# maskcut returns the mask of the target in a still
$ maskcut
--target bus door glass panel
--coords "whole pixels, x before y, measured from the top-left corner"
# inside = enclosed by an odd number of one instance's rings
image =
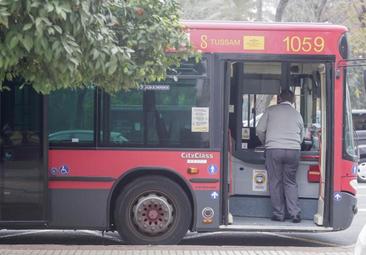
[[[237,143],[236,150],[244,161],[253,159],[253,164],[263,160],[264,145],[261,143],[256,135],[256,127],[266,108],[277,103],[277,95],[280,91],[281,71],[281,63],[275,62],[245,62],[240,75],[239,83],[241,95],[238,101],[241,102],[240,110],[241,114],[241,122],[238,123],[239,127],[237,134]],[[250,154],[248,159],[243,153]],[[258,154],[253,153],[258,151]]]
[[[301,146],[301,158],[298,171],[297,172],[297,180],[299,196],[300,198],[315,199],[308,203],[314,203],[314,211],[308,211],[308,216],[309,218],[316,213],[316,205],[320,190],[319,186],[321,174],[320,153],[323,123],[322,114],[325,110],[321,93],[321,87],[325,87],[325,69],[323,64],[315,63],[292,63],[290,67],[290,89],[295,93],[295,98],[294,107],[302,116],[304,123],[304,139]]]
[[[295,93],[295,99],[294,108],[302,115],[304,122],[304,140],[301,147],[302,153],[304,155],[314,155],[319,156],[322,121],[322,111],[321,90],[321,86],[325,86],[325,78],[324,65],[322,64],[298,63],[296,64],[291,64],[290,85],[290,89]]]
[[[266,108],[270,106],[276,104],[277,100],[277,95],[271,95],[249,94],[243,94],[242,115],[242,149],[254,149],[257,151],[264,151],[264,146],[256,135],[256,127]],[[268,105],[267,107],[264,105]]]
[[[234,67],[233,77],[231,81],[231,87],[235,90],[238,84],[238,91],[236,100],[231,99],[231,104],[235,105],[236,113],[231,113],[230,119],[235,115],[236,119],[235,149],[232,158],[233,174],[233,195],[269,196],[268,185],[268,179],[264,164],[264,146],[256,135],[256,127],[266,108],[277,103],[277,95],[279,94],[282,75],[282,64],[278,62],[246,62],[237,64]],[[230,129],[232,129],[232,120],[229,124]]]
[[[44,163],[43,146],[43,112],[42,97],[33,90],[31,86],[26,85],[21,89],[18,88],[24,81],[17,79],[13,81],[6,81],[5,85],[11,88],[0,93],[1,98],[0,139],[1,152],[0,159],[0,221],[31,221],[44,220],[46,204],[45,203],[45,183],[46,167]]]

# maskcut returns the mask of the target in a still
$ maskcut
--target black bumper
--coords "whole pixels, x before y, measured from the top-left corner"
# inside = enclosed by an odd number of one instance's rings
[[[348,228],[351,224],[355,214],[356,214],[358,210],[357,207],[357,200],[355,196],[351,194],[344,192],[338,192],[338,194],[342,197],[337,199],[336,200],[333,196],[332,217],[331,226],[332,226],[334,230],[342,230]]]

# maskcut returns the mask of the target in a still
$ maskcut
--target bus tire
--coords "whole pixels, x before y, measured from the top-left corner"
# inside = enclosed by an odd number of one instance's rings
[[[116,228],[123,240],[130,244],[177,244],[184,236],[187,232],[192,218],[191,204],[184,190],[176,183],[166,177],[156,176],[146,176],[135,180],[125,187],[118,197],[114,213],[114,217]]]

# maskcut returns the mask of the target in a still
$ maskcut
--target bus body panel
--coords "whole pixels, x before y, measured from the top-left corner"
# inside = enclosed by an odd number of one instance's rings
[[[219,225],[220,184],[221,168],[220,164],[221,156],[219,152],[211,151],[163,151],[95,150],[65,150],[51,149],[49,153],[49,183],[51,208],[51,217],[50,226],[65,228],[71,227],[82,228],[109,229],[109,220],[110,209],[107,202],[113,187],[117,181],[121,181],[119,178],[132,169],[146,169],[146,174],[154,174],[153,168],[171,169],[189,183],[194,194],[197,206],[195,213],[197,216],[195,229],[216,229]],[[214,213],[212,220],[208,223],[204,220],[203,211],[210,207]],[[188,168],[198,168],[199,174],[188,174]],[[94,212],[86,218],[85,213]]]
[[[285,54],[308,55],[333,55],[338,54],[338,39],[347,29],[341,26],[315,26],[288,24],[262,25],[246,23],[240,24],[233,23],[220,25],[203,23],[190,23],[186,23],[190,41],[194,48],[202,52],[223,53],[268,54]]]
[[[357,200],[355,196],[347,192],[335,192],[334,196],[333,197],[333,204],[331,217],[333,221],[332,224],[332,228],[335,230],[343,230],[349,227],[351,224],[355,214],[357,213]]]
[[[110,190],[108,189],[102,189],[98,187],[97,189],[89,188],[85,188],[55,189],[49,188],[49,220],[48,225],[50,228],[67,229],[84,229],[105,230],[109,229],[109,225],[107,221],[107,203]]]

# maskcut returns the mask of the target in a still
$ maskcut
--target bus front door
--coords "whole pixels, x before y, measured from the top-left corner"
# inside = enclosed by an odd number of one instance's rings
[[[0,93],[0,192],[0,226],[8,225],[10,221],[13,227],[15,222],[35,222],[44,221],[46,217],[46,192],[47,188],[46,184],[47,176],[45,143],[47,139],[44,135],[43,105],[44,97],[34,91],[32,87],[27,85],[20,89],[19,84],[23,81],[18,80],[14,81],[8,81],[5,85],[11,90],[5,90]]]
[[[303,116],[305,129],[305,139],[301,147],[301,158],[296,177],[298,188],[298,193],[302,216],[304,224],[312,222],[320,226],[324,225],[324,186],[325,180],[321,180],[320,176],[325,176],[325,166],[320,159],[321,153],[326,151],[324,145],[326,128],[324,116],[326,101],[324,89],[325,85],[325,67],[324,63],[282,62],[244,61],[233,63],[230,82],[229,115],[228,123],[230,136],[231,184],[229,206],[229,211],[234,218],[234,224],[250,221],[252,223],[261,223],[264,218],[270,218],[272,214],[269,186],[269,178],[265,164],[265,149],[256,134],[257,125],[267,107],[277,104],[277,96],[282,89],[291,89],[295,95],[295,101],[293,106]]]

